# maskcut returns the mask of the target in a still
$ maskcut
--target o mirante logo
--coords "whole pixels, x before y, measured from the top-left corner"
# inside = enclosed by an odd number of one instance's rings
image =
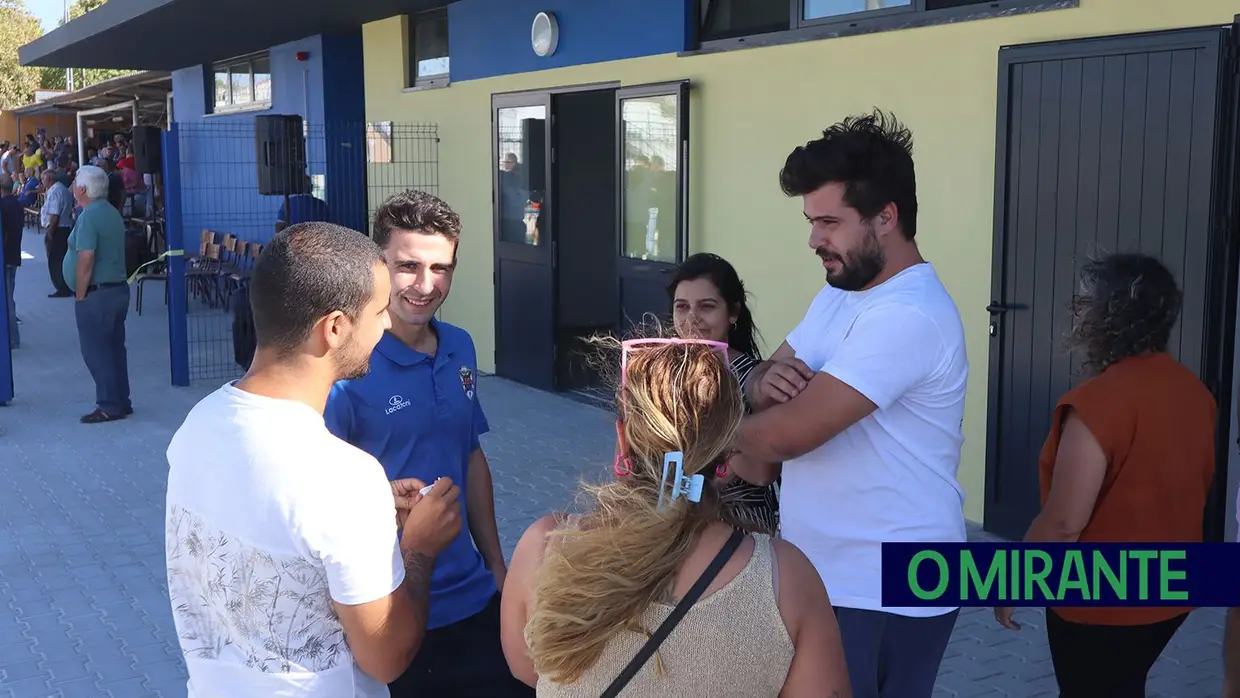
[[[944,544],[884,543],[882,547],[883,605],[893,607],[996,606],[1240,606],[1240,546],[1232,544],[1084,544],[952,543]]]

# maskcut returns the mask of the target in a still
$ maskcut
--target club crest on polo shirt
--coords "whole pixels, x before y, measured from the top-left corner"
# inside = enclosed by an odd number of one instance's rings
[[[474,376],[474,371],[467,366],[462,365],[458,372],[461,382],[463,391],[468,399],[472,400],[475,394],[474,385],[475,381]]]

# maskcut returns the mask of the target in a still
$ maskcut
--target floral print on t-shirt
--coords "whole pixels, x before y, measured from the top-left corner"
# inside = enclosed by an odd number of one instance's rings
[[[167,518],[166,545],[169,590],[176,628],[187,659],[214,660],[241,665],[267,673],[323,672],[351,659],[343,631],[331,601],[323,565],[307,558],[274,555],[221,532],[190,511],[172,504]]]

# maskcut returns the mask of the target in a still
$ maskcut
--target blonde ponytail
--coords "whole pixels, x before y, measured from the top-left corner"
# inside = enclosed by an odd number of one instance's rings
[[[670,344],[645,347],[629,355],[627,384],[619,391],[618,410],[628,448],[629,475],[600,485],[583,485],[583,492],[593,503],[591,511],[552,532],[533,592],[531,611],[524,635],[538,674],[560,684],[573,684],[597,662],[607,644],[622,631],[648,634],[655,629],[641,627],[639,620],[649,606],[666,595],[678,569],[701,530],[720,517],[713,483],[714,467],[726,457],[742,416],[740,390],[724,356],[700,344]],[[658,508],[664,453],[672,451],[684,452],[684,473],[706,475],[708,484],[699,503],[679,499]]]

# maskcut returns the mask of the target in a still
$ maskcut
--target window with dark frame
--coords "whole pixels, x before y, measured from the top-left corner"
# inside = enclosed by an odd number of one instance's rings
[[[265,52],[215,63],[212,67],[213,91],[214,97],[213,112],[222,112],[269,107],[272,97],[271,74],[269,54]]]
[[[1020,2],[1028,4],[1029,0],[698,0],[698,44],[771,34],[818,26],[849,23],[887,16],[901,16],[910,14],[927,15],[974,5],[991,5],[1000,6]]]
[[[409,16],[408,29],[408,42],[409,64],[408,87],[442,86],[448,84],[450,73],[449,44],[448,37],[448,17],[446,9],[432,11]]]

